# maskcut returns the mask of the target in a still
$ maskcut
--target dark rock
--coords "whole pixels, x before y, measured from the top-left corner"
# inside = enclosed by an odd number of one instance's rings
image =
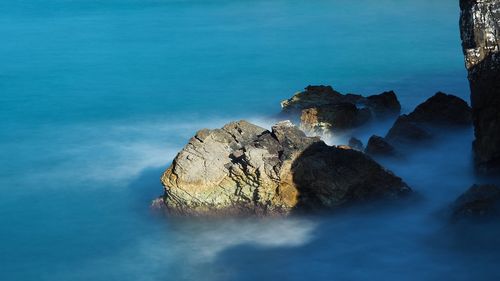
[[[410,144],[429,140],[444,129],[452,129],[470,126],[471,122],[471,112],[470,108],[465,101],[455,96],[439,92],[416,107],[414,111],[407,115],[401,115],[395,122],[385,137],[387,141],[393,144]]]
[[[359,151],[363,151],[363,143],[358,139],[354,137],[352,137],[349,139],[348,146],[351,147],[351,148]]]
[[[500,217],[500,187],[493,185],[474,185],[457,199],[452,206],[452,215],[453,219],[474,218],[481,218]]]
[[[389,91],[378,95],[374,95],[367,97],[366,106],[371,109],[375,116],[376,117],[381,119],[391,117],[398,116],[401,110],[401,106],[398,100],[396,95],[393,91]]]
[[[388,156],[395,155],[396,151],[394,147],[383,138],[379,136],[375,135],[371,136],[366,147],[365,152],[366,153],[373,156]]]
[[[421,126],[423,125],[412,121],[408,115],[401,115],[395,122],[385,137],[386,140],[394,144],[410,144],[415,142],[419,142],[433,138],[430,133]]]
[[[460,6],[461,10],[460,25],[462,44],[470,84],[472,112],[475,131],[475,139],[473,147],[475,154],[475,161],[478,171],[494,175],[500,174],[500,56],[500,0],[460,0]]]
[[[176,157],[161,179],[165,189],[165,195],[153,203],[155,207],[161,206],[171,214],[220,216],[233,215],[285,215],[294,210],[309,209],[331,209],[350,203],[376,198],[395,197],[409,193],[410,189],[403,181],[360,152],[347,148],[328,146],[317,138],[308,137],[288,121],[279,123],[269,131],[244,121],[228,123],[222,129],[202,130],[196,134]]]
[[[472,123],[471,109],[465,101],[453,95],[450,95],[439,92],[423,103],[417,106],[413,112],[408,115],[409,121],[421,123],[430,126],[444,126],[448,127],[453,126],[470,126]]]

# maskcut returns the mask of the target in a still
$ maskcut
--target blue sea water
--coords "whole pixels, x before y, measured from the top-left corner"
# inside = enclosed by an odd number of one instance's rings
[[[406,112],[439,90],[455,94],[467,100],[469,93],[461,50],[458,25],[459,8],[457,0],[301,1],[292,0],[212,1],[178,0],[14,0],[0,2],[0,205],[0,280],[277,280],[498,280],[499,242],[495,235],[478,238],[473,230],[452,228],[437,214],[474,182],[470,162],[471,131],[455,135],[433,148],[415,153],[404,163],[383,163],[402,177],[418,192],[420,200],[395,206],[370,206],[325,217],[304,217],[268,220],[175,221],[154,215],[149,209],[150,201],[163,192],[158,178],[177,152],[199,128],[218,127],[230,120],[244,118],[269,127],[268,118],[279,111],[279,102],[309,84],[329,84],[341,92],[373,94],[392,89],[396,91]]]

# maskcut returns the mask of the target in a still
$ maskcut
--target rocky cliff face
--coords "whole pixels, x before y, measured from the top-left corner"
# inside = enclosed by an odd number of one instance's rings
[[[476,165],[479,171],[490,173],[500,173],[500,52],[500,0],[460,0],[461,15],[460,20],[460,25],[462,44],[471,91],[471,100],[475,130],[474,152]]]
[[[277,124],[269,131],[244,121],[228,123],[221,129],[199,131],[176,157],[162,177],[162,182],[165,188],[165,195],[155,202],[155,206],[160,206],[172,214],[220,216],[231,215],[285,215],[294,210],[329,209],[364,200],[385,197],[393,198],[409,193],[410,189],[402,180],[361,152],[355,150],[327,145],[318,138],[308,137],[291,123],[286,121]]]

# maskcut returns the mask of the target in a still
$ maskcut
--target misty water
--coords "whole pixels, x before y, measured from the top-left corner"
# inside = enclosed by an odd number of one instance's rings
[[[216,128],[233,119],[246,119],[266,127],[273,125],[269,117],[280,111],[279,102],[310,84],[329,84],[339,91],[368,95],[395,90],[406,113],[439,90],[468,99],[469,91],[461,51],[458,24],[458,0],[426,1],[388,0],[374,1],[291,1],[47,0],[1,1],[0,6],[0,255],[0,280],[317,280],[499,280],[500,240],[496,227],[451,225],[446,215],[446,206],[477,180],[472,173],[471,154],[472,129],[449,133],[434,143],[409,151],[405,160],[379,160],[407,182],[417,192],[412,198],[391,204],[375,203],[321,216],[274,219],[176,220],[155,215],[149,208],[150,201],[162,193],[159,176],[176,154],[199,128]],[[358,133],[365,143],[371,133],[384,135],[391,124],[384,122]],[[343,138],[332,138],[329,143],[341,143]]]

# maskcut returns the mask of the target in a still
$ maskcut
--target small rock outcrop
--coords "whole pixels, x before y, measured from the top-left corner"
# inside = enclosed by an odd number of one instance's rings
[[[300,116],[300,127],[305,131],[317,135],[325,134],[352,129],[363,125],[374,119],[384,119],[397,116],[399,115],[401,108],[400,104],[395,93],[391,91],[376,95],[365,97],[353,94],[342,94],[336,91],[330,86],[307,86],[304,91],[296,94],[291,98],[282,102],[282,113],[289,115],[296,115]]]
[[[462,44],[471,92],[471,101],[475,133],[475,140],[473,146],[475,154],[475,161],[478,171],[488,174],[500,174],[500,168],[500,52],[500,0],[460,0],[461,15],[460,20],[460,27]]]
[[[392,91],[388,91],[390,92],[385,92],[381,94],[377,95],[368,96],[366,99],[366,103],[367,107],[371,109],[375,116],[380,119],[393,117],[399,115],[401,110],[401,106],[398,100],[396,94]]]
[[[382,137],[374,135],[372,136],[371,136],[366,147],[365,152],[366,153],[373,156],[393,156],[397,153],[396,152],[395,148]]]
[[[316,107],[305,109],[302,112],[300,120],[301,128],[305,131],[318,135],[324,134],[328,134],[329,132],[342,131],[358,127],[366,123],[371,117],[371,113],[367,108],[359,109],[353,103],[340,103],[327,106]]]
[[[492,218],[492,217],[499,218],[500,216],[500,187],[493,185],[473,185],[472,187],[459,197],[452,205],[451,209],[452,213],[452,217],[454,220],[465,219]]]
[[[363,143],[358,139],[354,137],[351,137],[348,142],[348,146],[354,149],[359,151],[363,151]]]
[[[347,204],[377,198],[395,198],[406,194],[412,190],[399,178],[359,151],[327,145],[316,137],[308,137],[288,121],[278,123],[270,131],[244,121],[228,123],[221,129],[199,131],[176,157],[161,179],[165,189],[165,195],[155,202],[154,206],[161,206],[171,214],[211,216],[240,215],[285,215],[295,210],[322,209],[332,209]]]
[[[463,100],[455,96],[439,92],[416,107],[414,111],[407,115],[401,115],[396,121],[385,137],[387,141],[393,144],[409,144],[431,139],[439,129],[453,129],[467,127],[472,124],[471,110],[467,103]]]

